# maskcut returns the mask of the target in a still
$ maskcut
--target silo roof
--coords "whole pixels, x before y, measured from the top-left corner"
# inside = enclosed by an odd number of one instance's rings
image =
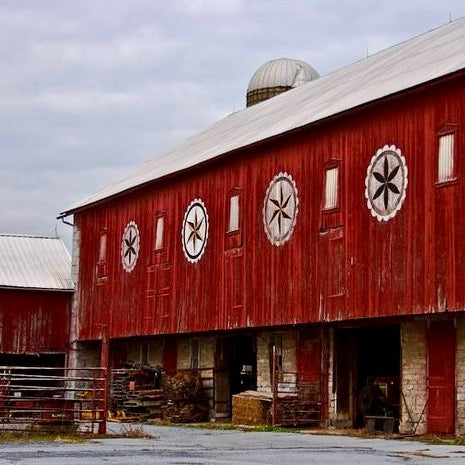
[[[318,78],[320,76],[315,69],[305,62],[298,60],[285,58],[272,60],[262,65],[253,75],[248,85],[247,92],[260,89],[279,87],[294,88]]]

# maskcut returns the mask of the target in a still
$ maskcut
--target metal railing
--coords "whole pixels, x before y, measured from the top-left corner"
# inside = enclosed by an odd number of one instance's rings
[[[94,433],[97,426],[99,432],[105,431],[106,423],[106,392],[107,388],[105,368],[30,367],[8,366],[0,366],[0,431],[65,431],[88,432]]]
[[[272,396],[271,417],[273,426],[290,426],[309,425],[318,426],[321,424],[324,414],[324,389],[325,383],[322,373],[316,373],[311,378],[319,380],[316,382],[305,382],[299,379],[299,374],[296,372],[286,372],[279,369],[278,364],[278,356],[275,347],[273,347],[272,362]]]

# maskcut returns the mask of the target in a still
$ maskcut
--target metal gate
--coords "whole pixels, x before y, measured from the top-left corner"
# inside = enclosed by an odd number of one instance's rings
[[[272,385],[273,390],[272,403],[272,426],[283,426],[287,425],[292,426],[309,425],[320,426],[322,419],[322,410],[324,395],[324,384],[321,373],[318,373],[318,381],[311,382],[299,380],[297,372],[286,372],[281,370],[278,363],[278,354],[275,347],[273,347],[272,362],[273,360],[272,372],[273,376]]]
[[[73,368],[0,366],[0,431],[73,431],[94,433],[97,427],[99,433],[105,431],[106,423],[106,368]]]

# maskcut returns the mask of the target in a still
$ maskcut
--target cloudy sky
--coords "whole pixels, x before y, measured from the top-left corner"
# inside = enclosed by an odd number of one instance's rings
[[[261,64],[273,58],[290,57],[307,61],[323,75],[465,14],[465,2],[461,0],[352,0],[55,0],[0,0],[0,233],[59,234],[70,247],[71,228],[54,219],[62,211],[124,175],[130,170],[226,115],[245,106],[245,91],[250,77]]]

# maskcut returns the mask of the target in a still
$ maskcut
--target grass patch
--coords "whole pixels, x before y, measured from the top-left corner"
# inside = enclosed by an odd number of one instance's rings
[[[263,425],[265,426],[255,426],[250,428],[249,430],[255,432],[270,432],[287,433],[291,433],[289,432],[295,433],[300,431],[292,428],[281,427],[277,426]]]
[[[76,443],[85,442],[89,439],[87,436],[74,433],[70,433],[62,434],[55,433],[25,432],[4,432],[0,434],[0,442],[46,442],[69,443]]]
[[[45,442],[68,443],[81,443],[96,439],[122,438],[139,439],[157,439],[157,436],[148,434],[144,429],[143,425],[138,424],[134,425],[123,425],[118,433],[109,433],[104,435],[87,432],[73,432],[69,433],[57,432],[18,431],[12,432],[0,432],[0,443],[5,442]]]
[[[432,436],[428,435],[423,435],[413,439],[417,439],[428,444],[435,445],[448,445],[465,446],[465,436],[440,436],[436,435]]]

